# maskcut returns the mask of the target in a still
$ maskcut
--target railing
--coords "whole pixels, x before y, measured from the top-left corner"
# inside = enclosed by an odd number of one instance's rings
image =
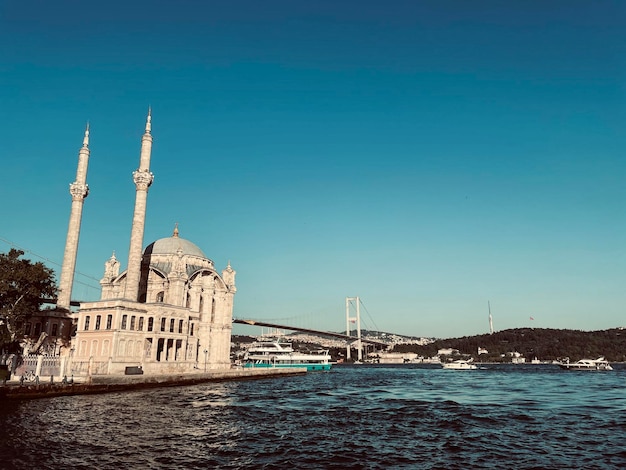
[[[22,362],[16,369],[14,375],[17,378],[28,375],[33,375],[40,378],[42,380],[47,377],[60,377],[63,375],[66,361],[66,357],[35,355],[26,355],[22,357]]]

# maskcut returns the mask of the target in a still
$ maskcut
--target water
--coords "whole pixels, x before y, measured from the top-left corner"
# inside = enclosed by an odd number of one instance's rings
[[[8,402],[0,404],[0,426],[3,436],[0,446],[0,468],[77,469],[161,468],[200,469],[220,468],[305,469],[385,469],[406,468],[429,469],[507,468],[514,469],[599,469],[626,468],[626,367],[619,364],[613,372],[582,372],[562,371],[555,366],[486,366],[482,370],[458,371],[408,365],[398,366],[337,366],[330,372],[310,373],[304,376],[236,382],[209,383],[201,385],[132,392]]]

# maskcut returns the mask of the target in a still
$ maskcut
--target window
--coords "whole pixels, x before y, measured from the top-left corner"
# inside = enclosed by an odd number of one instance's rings
[[[174,332],[175,323],[175,319],[171,319],[170,322],[170,332]]]
[[[163,318],[161,320],[161,331],[164,332],[166,327],[166,320],[167,319]]]
[[[38,337],[40,335],[41,331],[41,323],[35,323],[34,335]]]
[[[123,315],[122,318],[121,329],[126,329],[127,325],[127,323],[128,315]]]
[[[99,330],[100,329],[101,321],[101,315],[97,315],[96,318],[95,326],[95,330]]]
[[[179,324],[178,333],[183,333],[183,322],[184,324],[183,320],[179,320]]]
[[[130,320],[130,330],[135,330],[136,317],[133,315]]]
[[[164,291],[160,291],[162,292],[157,293],[156,298],[156,302],[159,303],[163,303],[164,301]]]
[[[195,324],[191,323],[190,328],[190,336],[193,336],[194,334],[194,325]]]
[[[139,320],[138,325],[138,329],[139,331],[143,331],[144,323],[144,317],[140,317]]]
[[[154,322],[154,318],[149,316],[148,321],[147,331],[151,332],[152,331],[153,331]]]
[[[56,324],[56,323],[52,325],[52,329],[51,336],[57,336],[58,324]]]
[[[32,327],[31,323],[26,323],[25,326],[24,330],[24,334],[27,336],[29,336],[31,332],[31,327]]]
[[[85,318],[84,329],[85,331],[89,330],[90,316],[86,316]]]
[[[187,293],[186,300],[186,308],[190,308],[191,304],[191,297],[189,293]]]
[[[112,315],[107,315],[107,319],[106,328],[108,330],[110,330],[112,326]]]

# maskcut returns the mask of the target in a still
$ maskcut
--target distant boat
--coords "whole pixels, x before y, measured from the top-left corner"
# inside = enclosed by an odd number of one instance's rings
[[[243,359],[243,366],[246,368],[305,368],[309,371],[318,370],[331,370],[330,354],[328,350],[320,350],[310,353],[296,352],[290,343],[285,343],[277,341],[257,342],[250,346]]]
[[[470,363],[470,361],[464,360],[457,360],[450,362],[446,363],[442,363],[442,367],[445,369],[462,370],[470,370],[477,369],[476,365]]]
[[[570,370],[580,370],[603,371],[609,371],[613,370],[612,366],[606,361],[604,357],[601,357],[597,359],[582,359],[574,363],[570,363],[568,358],[567,362],[557,364],[563,369]]]

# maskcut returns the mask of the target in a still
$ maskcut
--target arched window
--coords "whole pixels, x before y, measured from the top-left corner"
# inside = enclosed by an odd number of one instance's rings
[[[184,323],[182,319],[180,321],[179,319],[179,324],[178,333],[182,334],[183,332],[183,323]]]
[[[175,323],[175,319],[172,318],[170,321],[170,332],[174,332]]]
[[[128,314],[127,316],[126,314],[122,316],[121,329],[126,329],[127,325]]]
[[[204,296],[201,295],[200,297],[199,306],[199,312],[203,312],[204,302]]]
[[[108,316],[107,314],[107,318],[106,329],[109,330],[110,330],[112,326],[112,320],[113,316],[109,314]]]
[[[191,304],[191,296],[188,292],[186,298],[186,308],[190,308]]]
[[[144,323],[144,317],[140,317],[138,323],[138,329],[139,331],[143,331]]]
[[[130,330],[135,330],[136,319],[137,318],[133,315],[130,320]]]
[[[147,331],[152,332],[153,330],[154,322],[154,318],[149,316],[148,321]]]
[[[161,291],[156,294],[156,302],[159,303],[163,303],[164,301],[164,291]]]
[[[90,316],[86,316],[85,318],[84,329],[85,331],[89,330],[90,318]]]
[[[166,318],[162,318],[161,321],[161,331],[164,332],[166,328]]]
[[[97,315],[96,318],[95,326],[95,330],[100,330],[101,320],[101,315]]]

